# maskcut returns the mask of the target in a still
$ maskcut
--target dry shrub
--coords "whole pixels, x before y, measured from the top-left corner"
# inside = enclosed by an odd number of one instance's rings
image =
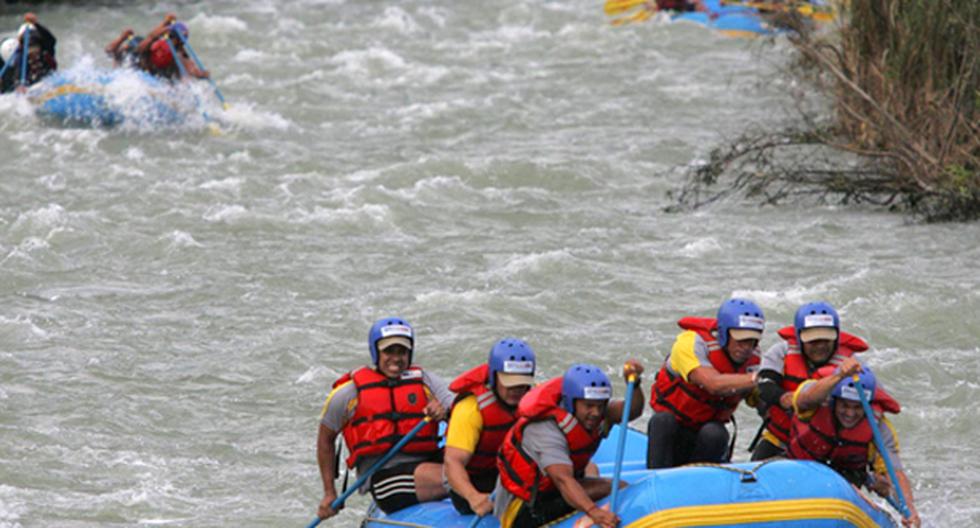
[[[808,119],[799,130],[745,135],[732,145],[716,149],[707,165],[697,168],[689,185],[677,196],[682,204],[696,206],[739,190],[773,203],[789,196],[819,194],[823,199],[847,202],[870,202],[906,210],[930,220],[969,220],[980,216],[980,0],[851,0],[834,31],[815,33],[801,24],[791,39],[808,70],[805,78],[830,98],[834,114],[830,126],[818,126]],[[736,173],[725,190],[706,192],[724,173]],[[846,163],[816,146],[824,146],[858,155],[845,157]]]

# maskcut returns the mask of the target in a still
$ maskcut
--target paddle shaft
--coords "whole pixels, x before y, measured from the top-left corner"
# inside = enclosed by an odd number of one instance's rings
[[[4,77],[3,76],[9,68],[12,63],[12,61],[8,61],[4,63],[4,64],[0,69],[0,78]],[[13,56],[10,57],[13,58]]]
[[[21,65],[20,86],[27,86],[28,59],[31,31],[30,25],[27,25],[24,32],[23,39],[23,44],[21,48]]]
[[[172,55],[174,63],[177,65],[179,72],[182,78],[186,78],[188,74],[185,67],[179,57],[176,49],[168,35],[162,39],[164,39]]]
[[[174,31],[182,42],[184,47],[189,53],[192,59],[201,71],[205,71],[206,69],[201,61],[183,34],[178,31]],[[217,97],[223,105],[227,105],[224,97],[214,80],[208,77],[208,80],[212,86]]]
[[[471,522],[468,526],[468,528],[476,528],[480,523],[485,516],[477,515]],[[495,493],[491,493],[489,496],[489,501],[493,502],[495,497]]]
[[[331,502],[331,508],[335,510],[339,509],[343,505],[347,498],[360,488],[370,477],[401,450],[408,442],[412,440],[421,429],[431,421],[430,417],[426,416],[423,420],[419,421],[411,430],[357,479],[352,486]],[[309,524],[307,528],[314,528],[319,525],[322,519],[317,518]]]
[[[617,510],[619,494],[619,485],[622,469],[625,447],[625,443],[629,427],[629,419],[634,389],[636,382],[635,376],[631,374],[628,379],[627,383],[621,422],[621,431],[618,439],[613,478],[610,502],[611,508],[611,513],[616,514]]]
[[[854,376],[854,382],[864,411],[872,430],[875,444],[885,463],[888,474],[896,493],[898,500],[898,511],[906,518],[910,517],[910,513],[907,507],[903,492],[897,478],[887,450],[885,446],[879,429],[873,414],[873,411],[858,376]]]

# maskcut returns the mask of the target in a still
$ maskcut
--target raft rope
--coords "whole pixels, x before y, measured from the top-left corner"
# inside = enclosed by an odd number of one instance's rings
[[[361,525],[363,528],[368,522],[394,526],[414,528],[435,528],[427,525],[408,522],[383,519],[377,518],[369,517],[364,519]]]
[[[781,457],[774,457],[761,462],[749,470],[717,463],[696,463],[684,465],[686,467],[707,467],[716,468],[740,474],[742,476],[741,480],[743,483],[756,482],[757,478],[756,472],[764,466],[774,461],[785,460]]]

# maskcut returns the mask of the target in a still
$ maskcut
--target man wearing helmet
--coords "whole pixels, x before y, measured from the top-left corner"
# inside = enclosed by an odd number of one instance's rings
[[[667,468],[694,462],[725,462],[729,457],[727,424],[742,398],[754,389],[759,358],[758,344],[766,324],[761,308],[755,302],[745,299],[734,298],[723,302],[715,318],[684,317],[678,323],[683,330],[676,339],[654,383],[650,403],[655,412],[648,425],[647,468]]]
[[[481,516],[489,514],[493,507],[488,496],[496,484],[497,474],[496,455],[506,433],[517,420],[516,411],[518,403],[534,383],[535,357],[533,350],[524,341],[514,338],[505,338],[493,344],[487,362],[462,374],[450,384],[450,390],[457,393],[447,430],[444,460],[444,472],[454,507],[462,515],[476,514]]]
[[[852,357],[848,357],[830,374],[815,380],[805,380],[791,396],[794,415],[791,420],[790,434],[786,452],[789,459],[814,460],[826,463],[857,487],[864,485],[884,497],[890,497],[893,492],[883,458],[878,454],[871,425],[866,417],[855,378],[858,380],[875,415],[884,447],[892,464],[910,514],[903,522],[904,526],[917,527],[921,524],[913,500],[910,481],[904,471],[899,457],[897,435],[883,412],[898,413],[901,407],[878,383],[873,373]]]
[[[108,44],[105,48],[105,52],[113,61],[113,67],[139,67],[139,56],[136,51],[139,45],[145,38],[135,35],[134,31],[130,28],[125,28],[119,36]]]
[[[57,40],[49,30],[39,23],[34,13],[27,13],[24,17],[24,22],[15,39],[7,39],[0,46],[0,68],[4,72],[0,78],[0,93],[7,93],[14,90],[23,91],[29,86],[38,82],[46,76],[57,69],[57,63],[55,57],[55,49]],[[26,41],[28,45],[26,72],[22,72],[22,50]],[[24,86],[20,85],[23,76]]]
[[[630,359],[623,368],[623,378],[637,376],[631,408],[627,411],[622,400],[611,401],[612,389],[609,379],[597,366],[585,364],[572,365],[564,375],[536,387],[526,394],[518,406],[518,420],[506,436],[498,454],[499,479],[495,492],[494,514],[500,519],[501,528],[535,528],[577,510],[585,513],[595,525],[605,528],[615,528],[619,522],[618,516],[606,509],[599,508],[595,502],[611,493],[611,479],[586,476],[585,471],[590,459],[613,424],[618,423],[626,411],[632,420],[642,414],[643,395],[639,378],[643,371],[642,364]]]
[[[815,378],[821,368],[832,369],[846,358],[868,349],[868,345],[862,338],[840,331],[840,319],[837,312],[828,302],[806,302],[795,312],[794,325],[781,328],[777,334],[784,340],[769,348],[763,355],[759,375],[759,396],[762,404],[768,407],[761,441],[753,449],[752,460],[760,460],[784,454],[792,413],[792,394],[803,381]]]
[[[180,79],[182,71],[195,78],[209,78],[209,72],[200,69],[190,57],[185,49],[183,43],[189,36],[189,31],[186,25],[181,22],[176,22],[176,15],[168,13],[160,25],[155,28],[136,46],[135,53],[139,58],[139,68],[153,75],[169,79]],[[177,55],[176,60],[180,61],[179,65],[175,60],[174,51]]]
[[[361,367],[341,377],[334,385],[324,404],[317,438],[317,459],[325,493],[318,510],[318,517],[326,520],[338,512],[330,506],[337,495],[334,480],[338,474],[339,452],[334,441],[341,431],[350,454],[346,464],[362,473],[386,453],[424,417],[429,416],[434,421],[421,429],[405,447],[373,475],[360,492],[370,491],[377,505],[384,511],[389,513],[420,502],[440,499],[446,496],[442,478],[441,451],[438,446],[437,421],[444,418],[445,410],[452,402],[453,396],[443,379],[414,365],[412,361],[415,345],[414,330],[408,322],[396,317],[387,317],[374,322],[369,333],[368,343],[373,365]]]

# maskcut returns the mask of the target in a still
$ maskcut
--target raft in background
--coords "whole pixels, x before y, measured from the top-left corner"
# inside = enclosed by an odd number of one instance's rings
[[[728,36],[745,37],[752,37],[775,34],[779,31],[766,22],[761,16],[759,10],[751,7],[735,5],[723,5],[720,0],[703,0],[709,12],[681,12],[671,16],[672,21],[688,21],[714,29]]]
[[[29,89],[28,94],[29,101],[35,106],[35,112],[41,119],[71,126],[94,127],[115,127],[125,122],[138,127],[176,126],[183,124],[188,117],[201,114],[199,99],[183,87],[175,86],[141,71],[129,69],[97,70],[85,70],[76,68],[63,72],[55,72]]]
[[[619,493],[619,512],[623,528],[655,528],[693,526],[760,527],[817,527],[898,528],[890,514],[879,508],[832,469],[817,462],[778,459],[752,463],[694,465],[662,470],[646,470],[645,463],[647,436],[631,429],[627,437],[622,478],[631,484]],[[393,526],[453,528],[468,528],[475,518],[457,514],[450,500],[417,504],[387,516],[372,505],[362,526],[366,528],[389,528]],[[604,476],[612,476],[619,426],[615,426],[593,458]],[[567,528],[579,528],[592,525],[581,512],[548,526]],[[496,518],[489,516],[479,521],[479,528],[500,528]],[[609,504],[608,498],[598,502],[599,507]]]

